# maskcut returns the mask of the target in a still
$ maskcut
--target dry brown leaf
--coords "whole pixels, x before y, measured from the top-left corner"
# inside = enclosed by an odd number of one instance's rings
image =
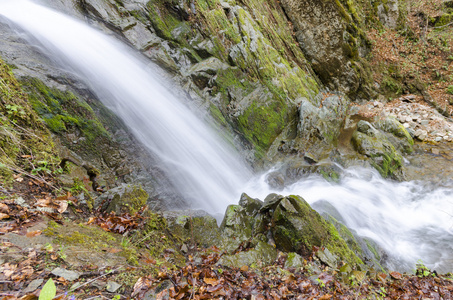
[[[11,218],[10,217],[8,214],[0,213],[0,220]]]
[[[318,299],[321,300],[326,300],[331,298],[333,296],[329,294],[327,294],[322,296]]]
[[[205,283],[210,285],[214,286],[219,284],[219,280],[218,280],[214,278],[210,278],[206,277],[203,279]]]
[[[51,203],[51,199],[37,199],[37,201],[36,205],[41,207],[45,207],[50,206]]]
[[[29,232],[25,235],[30,238],[33,237],[38,236],[43,233],[42,232],[41,230],[37,230],[35,231]]]
[[[68,202],[66,201],[60,201],[59,204],[59,208],[56,210],[60,213],[62,213],[66,211],[68,207]]]
[[[250,268],[246,265],[243,266],[239,269],[244,272],[247,272],[249,269]]]
[[[402,279],[402,275],[398,272],[391,272],[390,275],[391,277],[397,280],[398,280]]]
[[[122,249],[112,248],[111,248],[107,250],[107,252],[112,253],[118,253],[122,251]]]
[[[87,225],[89,225],[95,222],[96,221],[96,217],[90,217],[87,223]]]
[[[2,203],[0,203],[0,212],[5,213],[9,213],[9,208],[6,204]]]

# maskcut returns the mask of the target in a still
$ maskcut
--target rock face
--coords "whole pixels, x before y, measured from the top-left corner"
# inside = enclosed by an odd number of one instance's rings
[[[332,89],[338,89],[353,97],[360,92],[368,96],[372,89],[370,78],[366,71],[368,67],[366,62],[360,58],[360,53],[366,53],[368,47],[366,39],[360,28],[360,18],[358,17],[354,1],[347,1],[346,7],[339,1],[328,1],[306,0],[299,1],[289,0],[282,0],[282,5],[289,18],[293,23],[297,39],[301,48],[314,69],[324,83]],[[355,13],[349,13],[348,10]]]

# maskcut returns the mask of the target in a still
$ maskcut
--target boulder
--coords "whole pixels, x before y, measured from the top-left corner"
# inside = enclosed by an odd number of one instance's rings
[[[383,177],[387,177],[396,176],[395,172],[399,171],[402,165],[403,159],[401,155],[389,140],[385,134],[372,126],[369,122],[361,120],[357,125],[357,129],[353,134],[351,141],[356,151],[370,158],[373,166],[376,168]]]
[[[412,153],[413,149],[414,141],[411,135],[405,127],[398,121],[396,117],[392,116],[388,116],[376,122],[375,124],[377,128],[385,132],[390,134],[389,138],[390,138],[392,143],[401,151],[407,153]]]
[[[166,211],[163,215],[167,222],[168,227],[172,233],[186,241],[199,245],[206,248],[216,245],[218,246],[220,239],[220,231],[216,219],[207,213],[201,210],[187,210],[183,211]]]
[[[276,207],[271,220],[272,226],[271,231],[278,249],[287,252],[294,252],[309,256],[315,247],[322,248],[326,248],[334,255],[345,261],[354,265],[363,263],[348,247],[344,240],[340,236],[334,226],[328,223],[315,211],[314,211],[304,199],[298,196],[288,196],[282,198]]]
[[[98,208],[101,204],[102,206],[101,210],[107,212],[107,213],[114,212],[117,214],[127,213],[134,214],[140,210],[146,204],[149,197],[146,191],[144,191],[142,187],[138,185],[127,184],[123,184],[118,187],[111,189],[96,199],[95,200],[95,208]]]
[[[240,252],[236,254],[232,255],[223,255],[217,263],[218,265],[222,265],[231,267],[240,268],[243,266],[255,267],[261,267],[273,264],[277,258],[278,252],[276,248],[266,243],[262,242],[258,242],[254,248],[247,251]]]

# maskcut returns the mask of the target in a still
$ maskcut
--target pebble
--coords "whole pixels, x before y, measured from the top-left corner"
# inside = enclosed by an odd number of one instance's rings
[[[409,123],[404,123],[403,126],[405,128],[409,128],[410,127]]]
[[[26,293],[31,293],[35,291],[35,290],[41,286],[44,280],[42,279],[37,279],[30,282],[30,284],[21,292]]]
[[[443,138],[438,136],[438,137],[435,138],[436,143],[437,142],[440,142]]]
[[[430,125],[429,124],[429,120],[423,120],[419,123],[424,126]]]
[[[113,281],[108,281],[107,285],[106,290],[111,293],[115,293],[121,286],[121,285]]]
[[[71,271],[58,267],[51,271],[52,274],[59,277],[63,277],[65,280],[69,281],[73,281],[79,278],[80,276],[80,274],[74,271]]]

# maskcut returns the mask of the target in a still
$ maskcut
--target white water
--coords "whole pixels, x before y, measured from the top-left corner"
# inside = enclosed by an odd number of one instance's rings
[[[239,198],[241,185],[250,178],[250,174],[237,155],[224,143],[197,117],[161,84],[156,74],[146,67],[146,62],[131,53],[131,49],[112,38],[101,33],[78,21],[52,10],[28,1],[18,0],[1,0],[0,13],[32,35],[53,55],[62,56],[80,74],[89,82],[102,102],[116,113],[132,130],[135,136],[164,164],[165,170],[176,189],[191,203],[212,213],[223,213],[227,205]]]
[[[211,212],[223,212],[226,206],[237,201],[242,190],[251,196],[263,199],[272,191],[265,182],[265,175],[255,178],[246,184],[250,177],[249,171],[231,151],[190,111],[161,86],[154,73],[146,67],[146,63],[129,52],[129,48],[80,22],[26,0],[0,0],[0,13],[32,35],[49,51],[49,55],[64,57],[80,75],[90,82],[101,100],[124,120],[134,133],[166,166],[166,171],[179,191],[190,201]],[[343,222],[360,235],[371,238],[387,251],[395,256],[394,267],[404,270],[412,270],[419,258],[428,266],[445,272],[453,270],[453,217],[453,191],[445,189],[433,189],[416,182],[396,183],[382,179],[377,173],[367,170],[348,170],[337,185],[315,176],[302,180],[278,193],[302,195],[312,206],[322,208],[321,203],[327,202],[335,208]]]
[[[350,228],[355,230],[360,236],[370,238],[376,242],[391,255],[387,264],[392,269],[408,271],[412,271],[418,261],[422,261],[427,266],[438,271],[447,272],[453,271],[453,193],[452,189],[433,188],[421,182],[395,182],[383,179],[377,171],[366,169],[349,169],[344,172],[339,183],[328,182],[320,176],[313,175],[286,188],[277,193],[285,195],[301,195],[309,204],[320,212],[325,212],[329,213]],[[273,190],[265,189],[265,174],[250,184],[249,189],[260,192],[250,193],[255,197],[263,199]]]

